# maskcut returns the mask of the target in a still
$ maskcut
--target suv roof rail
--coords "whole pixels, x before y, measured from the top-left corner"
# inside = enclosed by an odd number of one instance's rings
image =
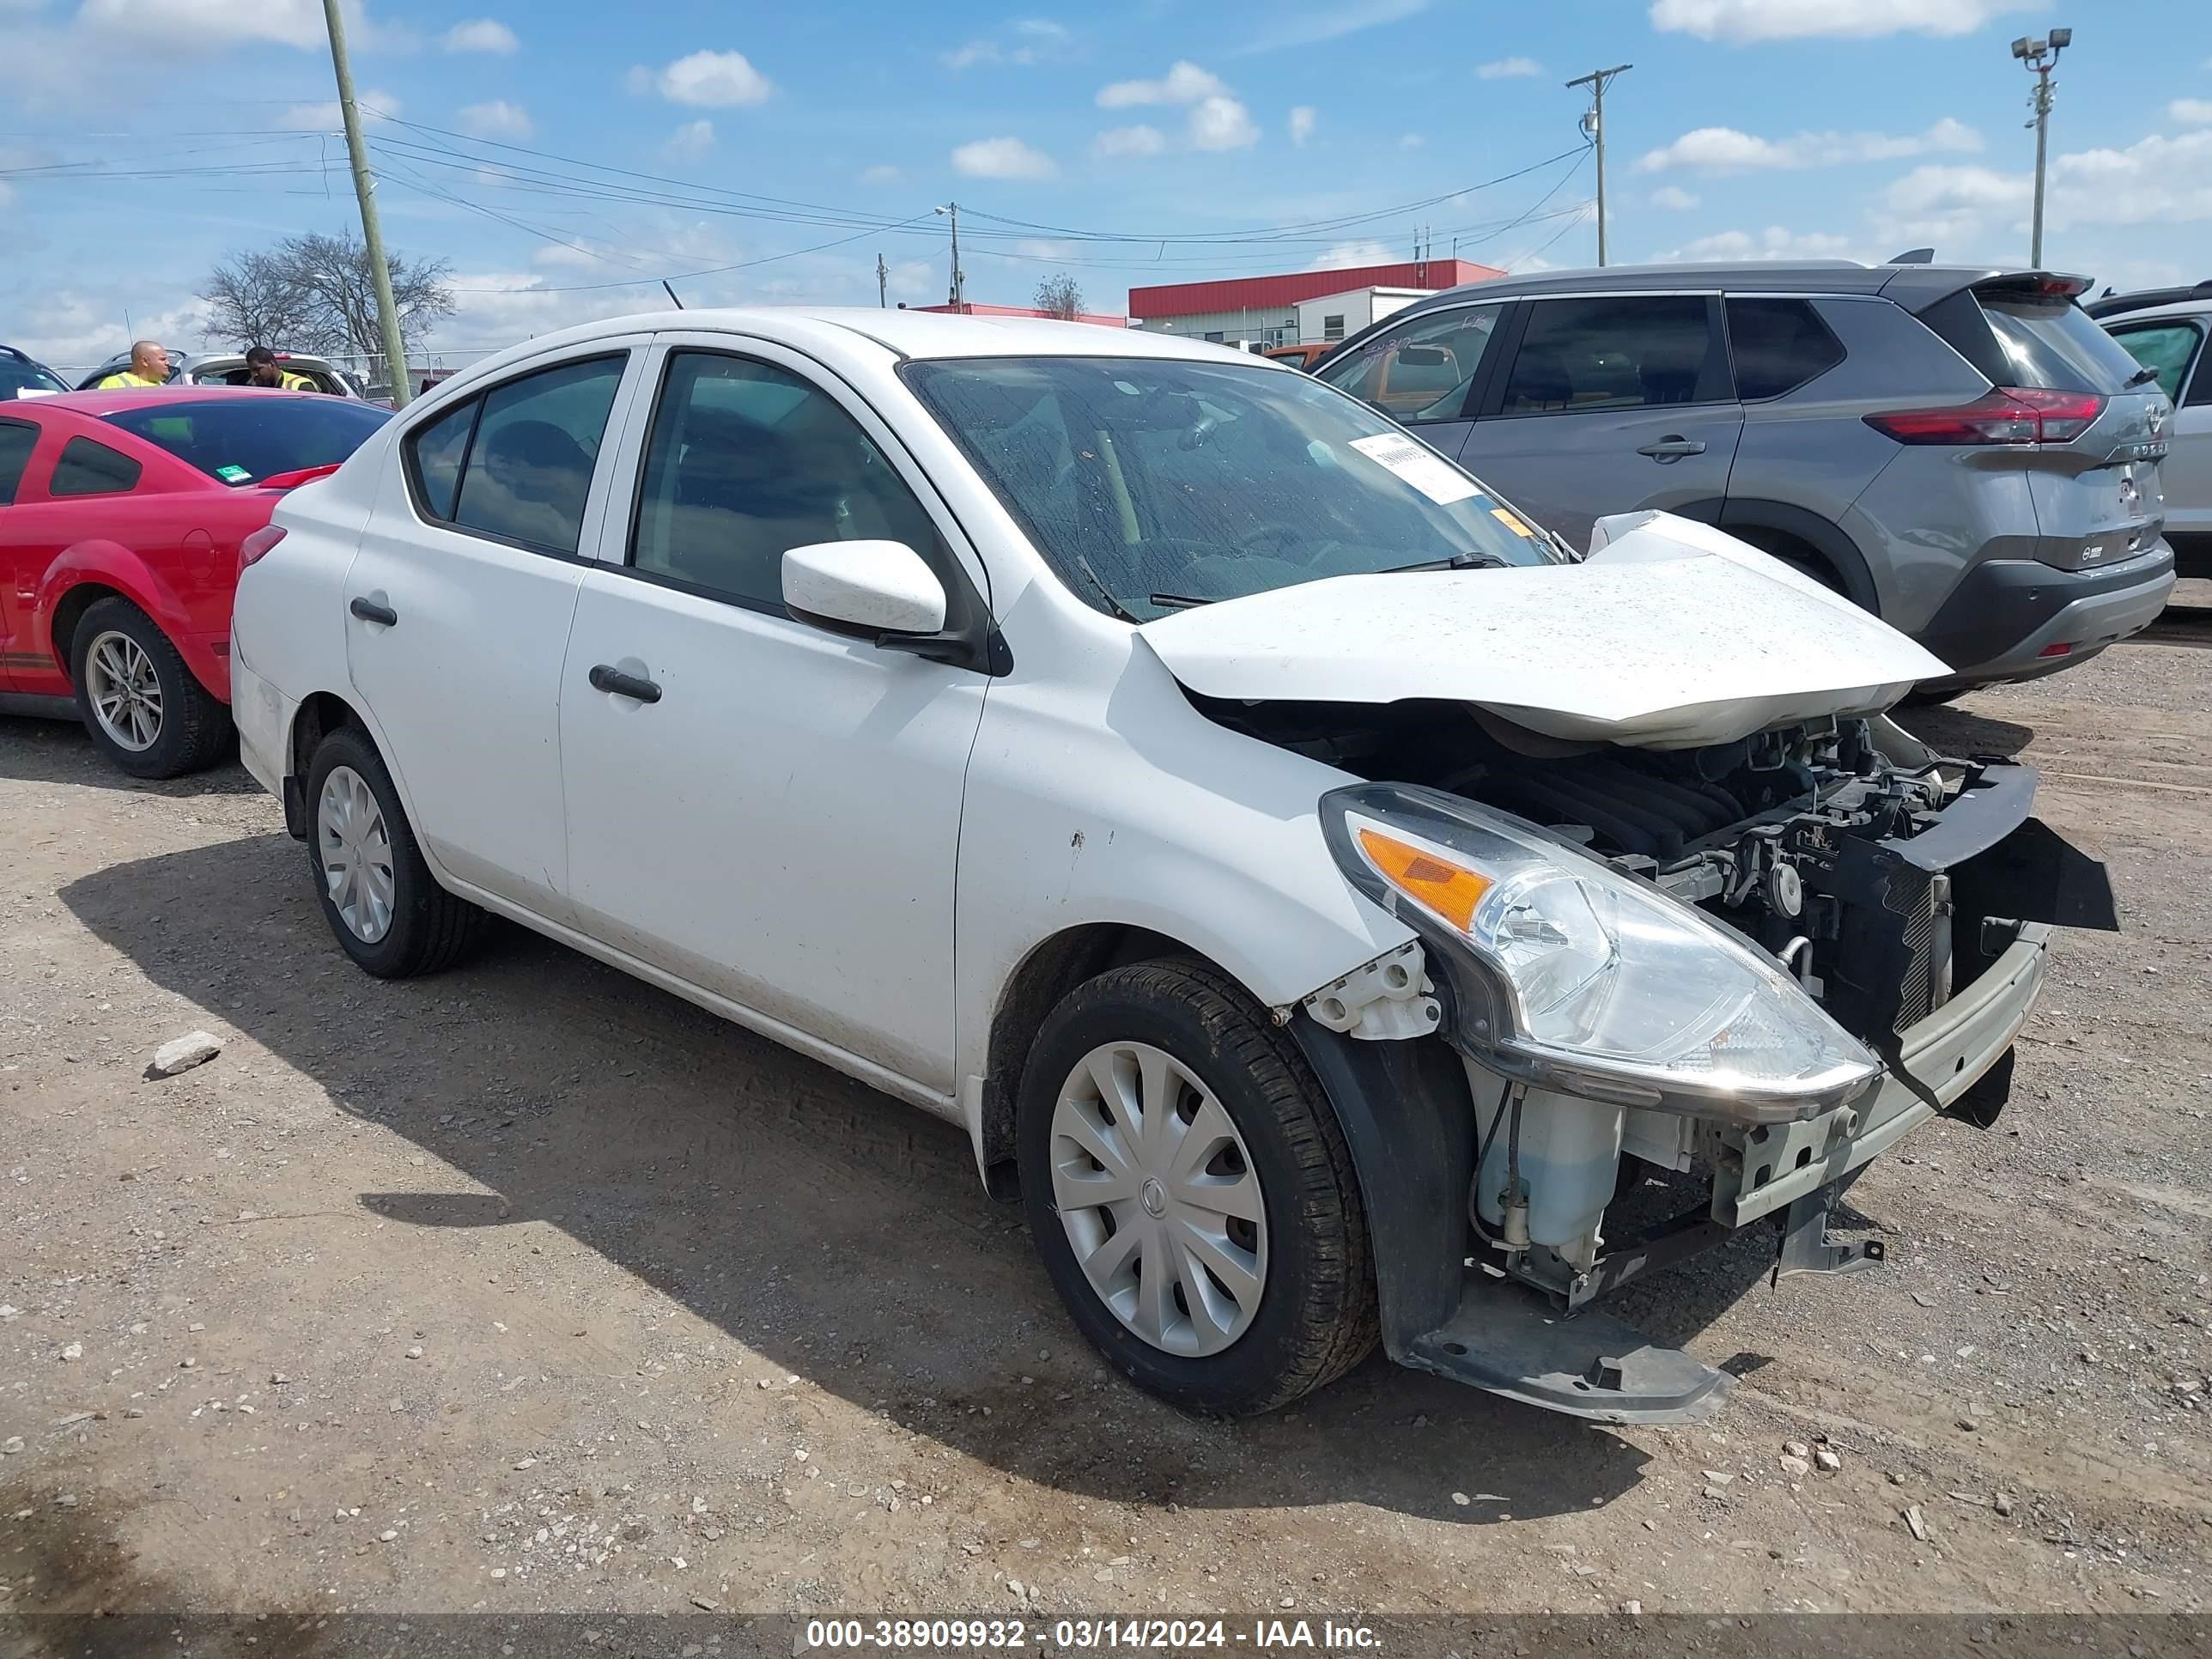
[[[2203,299],[2212,299],[2212,278],[2188,285],[2179,285],[2117,294],[2108,288],[2106,293],[2093,300],[2084,301],[2084,308],[2092,317],[2103,317],[2165,305]]]
[[[1931,246],[1910,249],[1892,257],[1887,263],[1893,264],[1933,264],[1935,251]]]

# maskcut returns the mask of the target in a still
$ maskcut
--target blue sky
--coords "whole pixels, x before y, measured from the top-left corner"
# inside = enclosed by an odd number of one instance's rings
[[[2046,263],[2125,285],[2212,276],[2212,9],[2197,0],[2006,4],[2003,0],[1095,0],[1083,9],[1017,0],[1004,13],[940,4],[603,4],[600,0],[354,0],[355,73],[365,102],[395,118],[371,125],[388,242],[450,262],[461,306],[439,340],[456,351],[660,301],[656,279],[674,276],[686,301],[875,302],[880,253],[894,300],[942,301],[948,266],[941,203],[960,202],[969,299],[1026,304],[1040,276],[1066,270],[1092,309],[1122,311],[1129,285],[1407,257],[1423,226],[1435,249],[1516,269],[1590,263],[1595,248],[1572,75],[1631,62],[1607,96],[1610,238],[1614,261],[1775,254],[1878,258],[1931,242],[1941,257],[2024,262],[2032,137],[2013,37],[2071,21],[2078,34],[2059,65]],[[195,291],[218,258],[292,231],[354,222],[319,0],[0,0],[0,337],[64,364],[94,362],[137,331],[199,344]]]

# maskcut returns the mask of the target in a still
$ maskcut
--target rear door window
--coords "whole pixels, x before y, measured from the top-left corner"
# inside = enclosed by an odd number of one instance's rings
[[[57,461],[48,489],[52,497],[72,497],[127,492],[137,484],[143,469],[137,460],[88,438],[78,437],[69,440]]]
[[[2001,353],[2007,378],[2000,383],[2018,387],[2111,394],[2121,391],[2139,366],[2118,343],[2069,299],[2046,298],[1996,291],[1976,295]]]
[[[1725,307],[1736,394],[1746,402],[1776,398],[1800,387],[1843,361],[1845,354],[1842,345],[1808,301],[1774,298],[1747,298],[1728,300]]]
[[[2196,325],[2183,321],[2142,325],[2113,331],[2113,337],[2137,363],[2155,372],[2159,387],[2171,401],[2179,404],[2203,338]]]
[[[1507,416],[1586,412],[1726,401],[1730,398],[1727,366],[1709,299],[1699,295],[1641,295],[1535,301],[1504,387],[1500,412]]]

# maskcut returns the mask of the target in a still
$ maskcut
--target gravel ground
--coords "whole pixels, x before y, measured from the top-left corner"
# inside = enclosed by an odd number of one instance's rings
[[[1997,1127],[1930,1124],[1852,1189],[1855,1221],[1889,1245],[1881,1271],[1766,1285],[1771,1236],[1753,1235],[1622,1299],[1617,1310],[1744,1378],[1719,1421],[1689,1430],[1604,1429],[1542,1414],[1375,1361],[1293,1411],[1236,1426],[1191,1421],[1104,1376],[1060,1314],[1013,1212],[982,1197],[961,1134],[601,967],[514,930],[454,975],[396,986],[358,975],[329,941],[277,811],[234,767],[173,785],[137,786],[102,768],[72,727],[0,720],[0,1611],[896,1612],[1431,1613],[1988,1610],[2120,1613],[2203,1610],[2212,1587],[2212,1456],[2206,1447],[2212,1172],[2211,653],[2138,644],[2065,675],[1913,717],[1941,744],[2023,755],[2045,770],[2044,816],[2112,865],[2126,933],[2064,936]],[[199,1030],[222,1044],[214,1060],[166,1079],[146,1076],[158,1047]]]

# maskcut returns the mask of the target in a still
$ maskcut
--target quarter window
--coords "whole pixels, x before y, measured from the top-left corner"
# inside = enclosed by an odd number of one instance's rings
[[[127,492],[137,485],[143,471],[139,461],[88,438],[78,437],[69,440],[56,463],[48,491],[54,497],[72,497]]]
[[[1501,412],[1507,415],[1591,411],[1720,401],[1726,397],[1726,365],[1717,350],[1708,301],[1698,295],[1539,300],[1532,305],[1527,328],[1505,388]]]
[[[1319,377],[1404,422],[1462,419],[1468,390],[1504,308],[1498,303],[1425,312],[1332,360]]]
[[[412,434],[408,440],[409,465],[423,511],[435,520],[450,520],[468,442],[482,399],[472,399]]]
[[[1803,386],[1844,360],[1844,349],[1808,301],[1786,299],[1730,299],[1725,305],[1737,397],[1748,402],[1777,398]]]
[[[782,555],[792,548],[839,540],[878,539],[900,542],[938,562],[939,540],[932,520],[875,444],[837,402],[801,378],[768,363],[714,354],[686,352],[672,355],[656,407],[644,464],[630,558],[635,569],[713,596],[781,614]]]
[[[40,428],[27,422],[0,421],[0,506],[12,502],[37,441]]]

